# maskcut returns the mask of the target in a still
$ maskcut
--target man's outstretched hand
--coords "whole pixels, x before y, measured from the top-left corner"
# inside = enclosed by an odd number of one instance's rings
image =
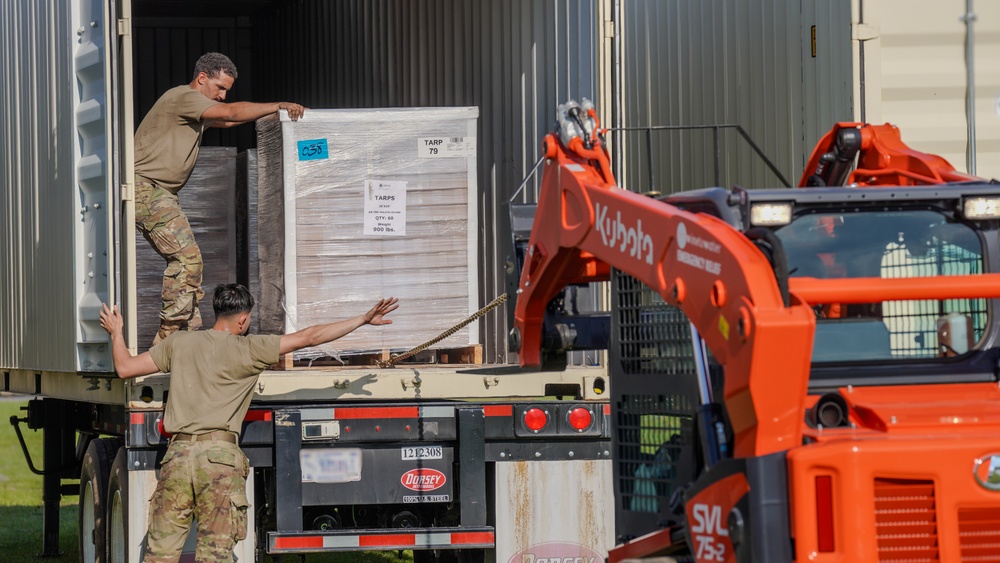
[[[365,324],[378,325],[383,325],[392,324],[393,320],[383,318],[384,316],[398,308],[398,299],[393,297],[381,299],[375,306],[364,315]]]
[[[123,326],[123,319],[116,305],[113,309],[102,303],[102,309],[100,313],[100,325],[110,334],[121,333]]]

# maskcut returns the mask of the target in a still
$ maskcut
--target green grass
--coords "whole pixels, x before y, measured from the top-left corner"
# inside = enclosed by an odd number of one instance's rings
[[[9,423],[10,415],[25,416],[21,409],[28,401],[0,401],[0,524],[0,561],[31,561],[42,551],[42,477],[30,472],[13,428]],[[77,539],[77,496],[64,496],[61,501],[60,518],[60,558],[45,558],[47,562],[77,562],[79,558]],[[412,553],[407,551],[400,554],[396,552],[378,552],[331,554],[311,554],[306,557],[308,563],[395,563],[412,561]],[[42,432],[29,430],[21,423],[21,429],[36,469],[42,465]],[[294,557],[286,557],[285,561],[299,561]],[[265,557],[264,562],[270,561],[270,557]]]

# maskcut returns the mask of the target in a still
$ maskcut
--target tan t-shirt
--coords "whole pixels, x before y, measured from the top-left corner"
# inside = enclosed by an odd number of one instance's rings
[[[176,332],[151,349],[150,353],[158,369],[170,373],[170,386],[164,421],[166,432],[199,434],[216,430],[227,430],[239,434],[253,394],[253,388],[261,371],[278,361],[281,335],[260,335],[238,336],[214,330]]]
[[[174,193],[181,189],[188,179],[197,161],[202,135],[206,124],[200,117],[208,108],[220,103],[207,97],[187,84],[170,89],[162,95],[142,121],[135,135],[135,173],[140,176]]]

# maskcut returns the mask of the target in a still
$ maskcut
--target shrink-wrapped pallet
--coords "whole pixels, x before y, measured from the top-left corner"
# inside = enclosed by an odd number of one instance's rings
[[[239,153],[236,158],[236,222],[237,282],[247,287],[258,304],[260,300],[259,277],[257,188],[258,184],[257,157],[256,148]],[[252,315],[249,332],[253,334],[259,333],[259,306]]]
[[[213,291],[218,284],[236,282],[235,205],[235,169],[236,149],[224,147],[202,147],[195,167],[188,181],[178,194],[180,205],[190,223],[203,258],[203,288],[206,294],[199,306],[204,328],[210,328],[214,323],[212,300]],[[166,262],[141,235],[137,235],[136,250],[136,271],[138,318],[138,337],[137,348],[141,352],[149,348],[158,329],[163,275]]]
[[[261,332],[283,333],[365,312],[380,297],[399,297],[401,307],[390,316],[394,323],[385,327],[364,327],[324,348],[325,353],[401,350],[420,344],[459,323],[478,309],[477,219],[475,200],[477,108],[412,108],[406,109],[310,110],[296,123],[283,114],[258,120],[258,205]],[[434,346],[440,348],[469,346],[478,343],[478,325],[473,322]]]

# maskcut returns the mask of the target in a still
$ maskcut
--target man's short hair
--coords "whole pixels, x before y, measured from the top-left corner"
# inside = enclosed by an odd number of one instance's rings
[[[235,80],[237,77],[237,70],[235,65],[226,55],[216,52],[210,52],[202,55],[196,62],[194,72],[194,80],[202,71],[210,78],[216,77],[220,72],[224,72]]]
[[[236,283],[221,284],[216,287],[214,291],[213,302],[213,307],[216,318],[228,316],[251,311],[254,305],[254,298],[248,289],[243,285]]]

